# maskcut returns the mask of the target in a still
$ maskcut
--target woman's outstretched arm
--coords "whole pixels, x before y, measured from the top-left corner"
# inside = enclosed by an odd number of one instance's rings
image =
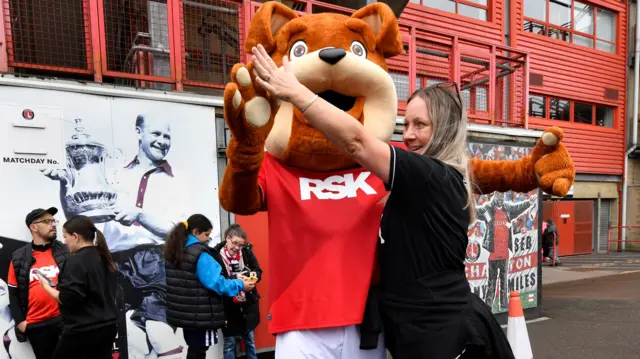
[[[258,74],[257,79],[258,84],[277,98],[291,103],[304,113],[305,117],[310,124],[362,166],[381,179],[386,183],[389,177],[390,161],[390,149],[388,144],[374,137],[367,132],[362,124],[354,118],[318,96],[298,82],[291,68],[291,64],[285,56],[283,63],[284,71],[280,70],[266,52],[262,46],[252,48],[254,66]]]

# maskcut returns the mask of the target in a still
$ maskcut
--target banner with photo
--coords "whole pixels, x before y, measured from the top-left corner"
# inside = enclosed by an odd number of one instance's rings
[[[508,312],[509,294],[512,290],[520,292],[524,309],[537,307],[538,289],[538,211],[538,189],[527,193],[515,193],[511,191],[506,193],[495,192],[487,195],[476,195],[476,220],[470,224],[468,233],[469,241],[465,262],[467,278],[473,291],[491,307],[494,313]],[[469,143],[469,150],[472,156],[479,159],[502,160],[516,160],[529,154],[533,148],[481,143]]]
[[[214,108],[169,102],[109,97],[58,91],[9,87],[0,87],[0,155],[1,159],[0,196],[2,200],[0,224],[0,334],[4,336],[4,346],[0,346],[0,358],[29,359],[34,357],[28,342],[20,343],[15,340],[14,323],[8,307],[7,274],[12,252],[31,241],[31,236],[25,224],[25,215],[35,208],[58,207],[58,240],[62,240],[62,225],[68,217],[78,214],[89,215],[103,232],[117,267],[121,316],[113,354],[114,359],[186,358],[187,348],[180,330],[166,324],[166,284],[161,246],[169,230],[177,223],[196,213],[205,214],[213,224],[212,244],[220,240],[217,159]],[[222,336],[210,350],[212,357],[222,357]]]

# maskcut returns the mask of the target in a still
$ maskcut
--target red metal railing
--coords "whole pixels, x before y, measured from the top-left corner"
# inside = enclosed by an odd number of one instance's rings
[[[147,82],[168,83],[175,83],[175,60],[172,50],[176,48],[174,41],[174,35],[170,30],[170,26],[176,6],[171,6],[175,2],[146,1],[146,8],[140,7],[138,2],[123,2],[116,0],[97,0],[98,26],[102,75],[121,79],[124,84],[145,87],[163,87],[156,84],[147,84]]]
[[[611,230],[614,229],[621,229],[625,228],[630,230],[636,228],[636,229],[640,228],[640,226],[612,226],[608,228],[607,239],[607,254],[608,252],[609,254],[610,250],[611,243],[617,243],[617,252],[621,252],[622,248],[621,244],[629,242],[629,243],[640,242],[640,240],[628,240],[623,238],[614,240],[611,239]]]
[[[81,76],[92,76],[95,82],[114,82],[124,85],[181,91],[186,87],[223,89],[234,63],[245,62],[244,41],[251,18],[262,3],[249,0],[149,0],[134,2],[124,2],[117,0],[1,0],[8,55],[8,66],[16,70],[33,69],[77,74]],[[527,127],[528,54],[500,45],[480,42],[401,23],[402,36],[407,53],[389,59],[389,69],[397,88],[400,114],[404,113],[407,98],[415,89],[444,81],[454,81],[460,84],[461,94],[467,108],[469,121],[502,126]],[[300,14],[324,12],[353,13],[350,9],[313,0],[298,0],[289,5]]]
[[[472,122],[504,126],[526,127],[528,80],[526,82],[528,57],[527,53],[502,46],[484,43],[434,31],[429,31],[413,27],[403,27],[403,38],[407,55],[401,55],[389,60],[390,72],[396,83],[398,94],[400,112],[403,113],[408,95],[419,88],[443,81],[450,81],[459,83],[462,98],[468,111],[468,117]]]

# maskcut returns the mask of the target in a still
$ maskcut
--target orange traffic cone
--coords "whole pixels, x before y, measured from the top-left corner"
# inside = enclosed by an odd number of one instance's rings
[[[514,353],[515,359],[533,359],[533,356],[527,329],[519,292],[513,291],[510,296],[507,331],[507,337]]]

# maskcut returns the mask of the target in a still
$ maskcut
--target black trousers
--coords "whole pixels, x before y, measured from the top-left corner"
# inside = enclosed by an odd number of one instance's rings
[[[53,353],[59,341],[61,330],[60,324],[56,324],[54,325],[48,325],[32,328],[27,325],[26,333],[25,333],[30,342],[35,355],[36,359],[49,359],[53,358]]]
[[[216,330],[197,330],[183,329],[183,336],[188,347],[187,355],[186,359],[206,359],[206,353],[210,346],[216,344],[218,340]]]
[[[515,359],[512,349],[508,346],[500,348],[496,348],[493,354],[488,354],[484,347],[477,346],[467,346],[464,353],[460,357],[459,359]]]
[[[106,327],[85,332],[75,333],[63,333],[53,355],[53,359],[112,359],[112,352],[113,344],[117,331],[116,325]]]
[[[500,310],[504,311],[508,310],[509,296],[508,291],[507,272],[508,260],[491,260],[488,264],[488,283],[486,297],[485,301],[489,306],[493,308],[493,304],[495,300],[496,287],[499,281],[499,292],[500,296],[499,305]]]
[[[460,357],[460,359],[490,359],[484,350],[485,349],[480,347],[474,346],[470,346],[466,347],[465,351]]]

